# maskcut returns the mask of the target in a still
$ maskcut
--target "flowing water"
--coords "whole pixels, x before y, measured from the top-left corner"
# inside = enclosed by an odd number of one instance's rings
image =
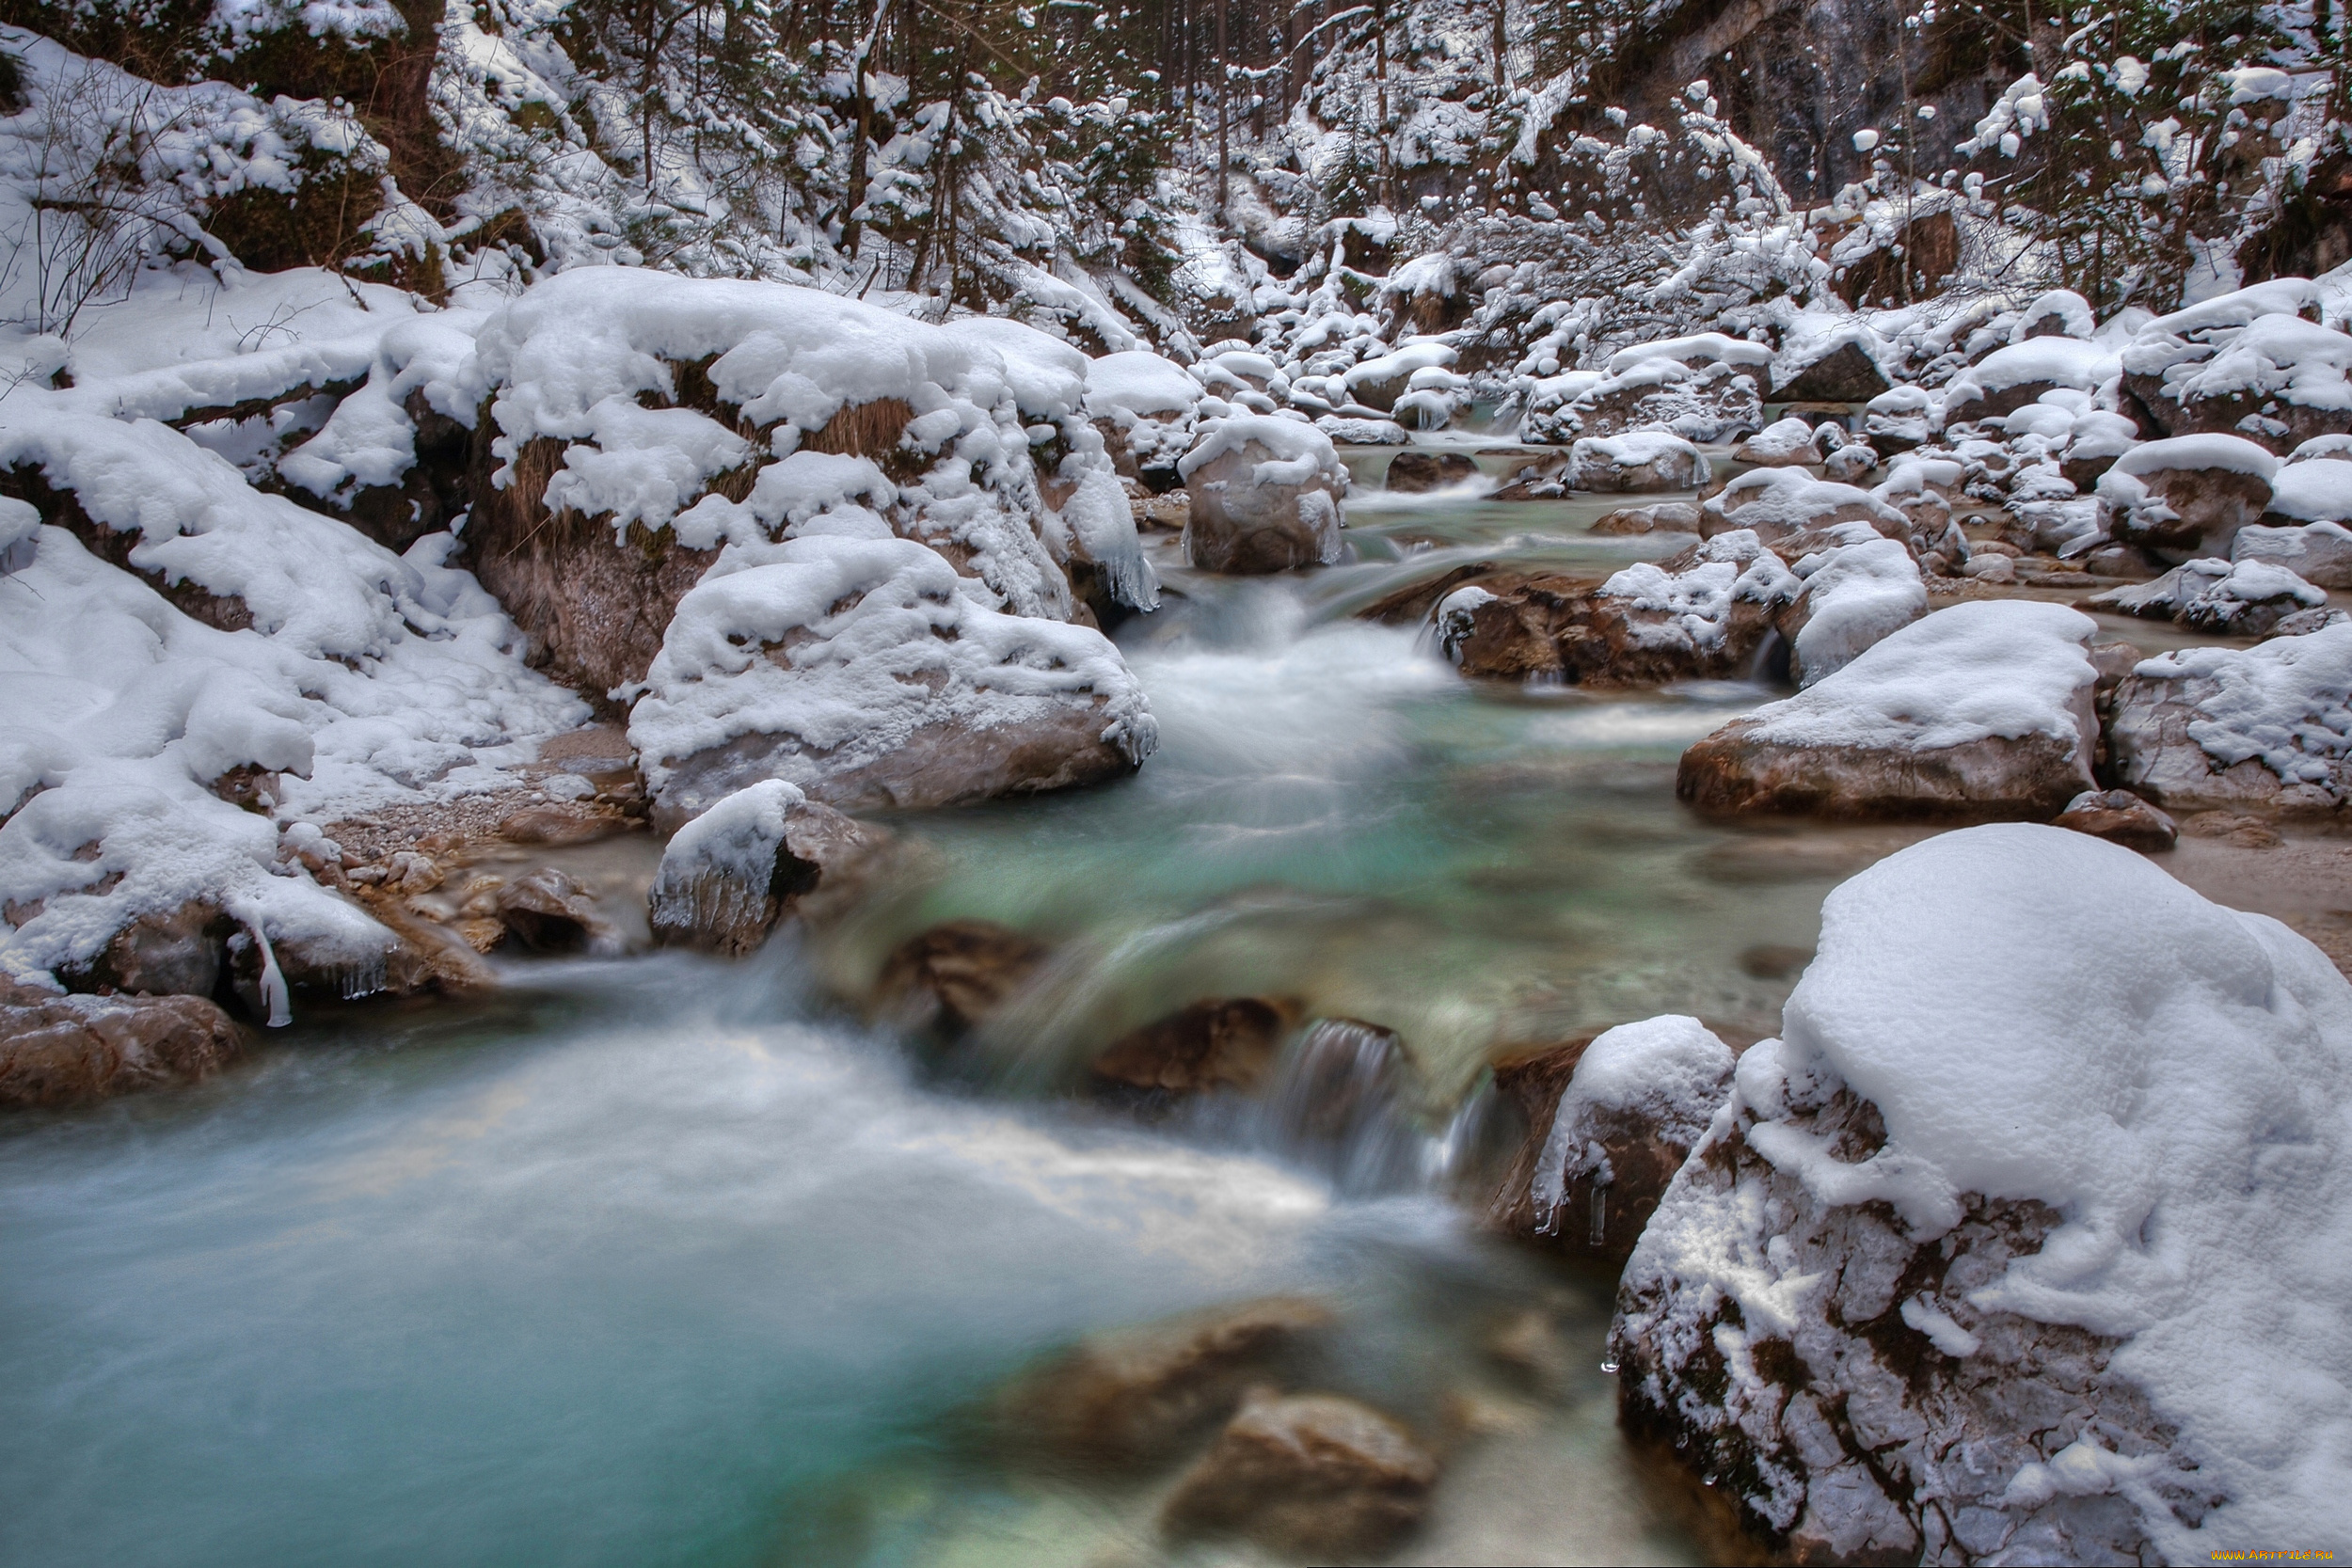
[[[1120,786],[900,821],[923,872],[815,948],[787,938],[735,966],[669,955],[516,964],[494,999],[300,1019],[248,1063],[199,1088],[0,1125],[0,1564],[1138,1564],[1168,1560],[1152,1526],[1157,1485],[1025,1467],[991,1437],[988,1395],[1026,1360],[1091,1330],[1278,1291],[1316,1294],[1341,1315],[1317,1377],[1454,1439],[1431,1525],[1408,1555],[1425,1561],[1697,1561],[1678,1495],[1624,1449],[1600,1360],[1610,1287],[1481,1235],[1451,1196],[1498,1132],[1479,1076],[1496,1052],[1668,1009],[1769,1032],[1830,886],[1909,834],[1720,831],[1688,819],[1671,799],[1678,751],[1767,693],[1738,684],[1627,696],[1470,689],[1411,630],[1347,613],[1448,560],[1504,558],[1605,568],[1672,546],[1586,534],[1599,505],[1367,497],[1351,507],[1352,563],[1275,581],[1201,578],[1162,557],[1168,605],[1119,634],[1162,722],[1161,752]],[[1089,1049],[1198,997],[1283,996],[1324,1023],[1293,1043],[1266,1097],[1142,1128],[1066,1094]],[[913,930],[956,916],[1004,921],[1054,944],[1046,973],[963,1058],[943,1064],[825,1001]],[[1560,1358],[1538,1376],[1488,1354],[1491,1334],[1532,1312]],[[1178,1561],[1244,1560],[1199,1546]]]

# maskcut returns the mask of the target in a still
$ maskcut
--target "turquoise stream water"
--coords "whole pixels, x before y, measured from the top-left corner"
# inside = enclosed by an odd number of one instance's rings
[[[986,1396],[1027,1359],[1091,1330],[1279,1290],[1316,1293],[1341,1314],[1317,1376],[1431,1431],[1466,1424],[1414,1561],[1692,1561],[1674,1494],[1624,1450],[1600,1358],[1609,1287],[1485,1236],[1432,1180],[1354,1182],[1244,1117],[1138,1128],[1066,1094],[1088,1050],[1196,996],[1272,993],[1396,1031],[1411,1060],[1389,1130],[1420,1151],[1396,1170],[1441,1172],[1447,1125],[1496,1050],[1671,1008],[1768,1032],[1789,980],[1767,952],[1809,946],[1822,893],[1904,834],[1721,831],[1691,822],[1671,800],[1680,748],[1766,694],[1741,684],[1621,697],[1472,689],[1416,638],[1345,613],[1445,560],[1501,557],[1605,567],[1672,544],[1590,537],[1590,501],[1509,506],[1369,497],[1353,506],[1354,562],[1278,581],[1205,580],[1164,560],[1168,606],[1119,635],[1160,717],[1164,745],[1138,777],[1116,787],[899,821],[926,869],[815,948],[787,939],[737,966],[665,955],[515,965],[495,998],[301,1019],[244,1065],[196,1089],[0,1120],[0,1557],[3,1565],[1147,1563],[1172,1560],[1152,1527],[1155,1484],[1024,1469],[990,1433]],[[825,999],[914,929],[961,915],[1012,924],[1055,944],[1044,980],[953,1074]],[[1481,1350],[1496,1324],[1533,1309],[1565,1347],[1560,1371],[1532,1382]],[[1248,1560],[1202,1546],[1172,1560]]]

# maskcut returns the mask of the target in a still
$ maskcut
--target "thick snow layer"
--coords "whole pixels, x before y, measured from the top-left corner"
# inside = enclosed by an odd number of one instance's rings
[[[2038,297],[2020,313],[2011,333],[2011,343],[2030,341],[2029,334],[2047,320],[2058,321],[2062,336],[2088,341],[2096,333],[2096,322],[2090,305],[2080,294],[2069,290],[2052,290]]]
[[[1799,531],[1842,511],[1850,517],[1868,516],[1901,525],[1902,514],[1869,493],[1850,485],[1816,479],[1800,467],[1762,467],[1742,472],[1706,503],[1707,509],[1724,517],[1736,528]]]
[[[2001,347],[1955,377],[1946,390],[1946,407],[1957,411],[1965,403],[2024,385],[2041,383],[2086,390],[2093,389],[2118,373],[2118,358],[2112,350],[2071,337],[2046,336]]]
[[[1571,1180],[1596,1172],[1602,1182],[1615,1180],[1600,1140],[1599,1117],[1636,1117],[1652,1125],[1661,1141],[1690,1147],[1704,1133],[1721,1101],[1735,1062],[1731,1051],[1695,1018],[1667,1015],[1613,1027],[1592,1041],[1577,1063],[1539,1156],[1531,1189],[1540,1231],[1547,1231]]]
[[[2250,474],[2269,482],[2278,471],[2280,461],[2268,451],[2243,437],[2217,433],[2185,436],[2143,443],[2120,457],[2109,471],[2136,478],[2165,470],[2217,469]]]
[[[1797,561],[1794,570],[1804,580],[1799,600],[1805,616],[1792,645],[1803,686],[1809,687],[1847,665],[1867,649],[1927,612],[1928,595],[1915,561],[1902,542],[1882,536],[1865,523],[1841,525],[1841,544]]]
[[[1121,412],[1135,416],[1189,413],[1203,397],[1202,386],[1174,361],[1147,351],[1136,350],[1103,356],[1087,363],[1085,403],[1089,412],[1097,417],[1115,417]]]
[[[438,564],[451,541],[437,534],[398,559],[342,527],[246,491],[244,507],[217,506],[205,537],[247,546],[208,560],[215,582],[230,582],[248,558],[298,562],[301,585],[347,609],[375,611],[344,627],[300,616],[271,628],[222,632],[181,613],[140,579],[91,557],[65,529],[42,529],[36,562],[0,580],[0,804],[15,812],[0,827],[0,901],[18,912],[0,933],[0,966],[24,978],[90,961],[129,921],[206,900],[274,942],[303,941],[313,957],[337,954],[355,993],[376,983],[391,938],[376,922],[289,865],[279,833],[374,805],[432,800],[511,783],[498,766],[525,759],[538,737],[576,726],[586,706],[523,666],[521,643],[497,605],[468,576]],[[209,787],[223,773],[245,766],[279,774],[274,817],[238,809]],[[287,521],[278,507],[352,542],[340,552]],[[219,462],[179,437],[187,467]]]
[[[1756,737],[1786,744],[1885,747],[1920,750],[1958,746],[1992,737],[2018,738],[2036,734],[2075,738],[2097,675],[2086,652],[2097,624],[2081,612],[2058,605],[2025,600],[1981,600],[1953,605],[1896,630],[1834,673],[1792,697],[1764,706],[1755,713]]]
[[[1722,363],[1751,367],[1770,364],[1773,353],[1768,346],[1717,333],[1706,333],[1640,344],[1618,351],[1606,362],[1606,371],[1615,376],[1645,362],[1664,360],[1691,364]]]
[[[2272,496],[2266,510],[2279,515],[2329,526],[2352,517],[2352,462],[2326,460],[2288,463],[2272,477]]]
[[[1795,597],[1800,580],[1750,530],[1742,529],[1717,534],[1695,548],[1695,563],[1674,573],[1656,562],[1638,562],[1611,576],[1598,591],[1601,595],[1629,601],[1629,608],[1661,619],[1631,624],[1635,640],[1649,646],[1691,646],[1708,651],[1723,644],[1734,602],[1744,601],[1770,607]]]
[[[1252,468],[1252,482],[1257,484],[1306,485],[1322,479],[1343,495],[1347,485],[1347,474],[1329,437],[1315,425],[1277,416],[1234,415],[1212,423],[1205,437],[1178,463],[1179,473],[1186,479],[1219,456],[1255,444],[1272,455]]]
[[[1038,531],[1045,506],[1030,454],[1029,426],[1054,420],[1069,440],[1063,478],[1111,466],[1083,411],[1088,360],[1066,344],[1017,324],[967,320],[937,327],[809,287],[686,277],[619,267],[566,272],[536,285],[485,322],[458,392],[472,402],[490,395],[497,454],[510,463],[525,441],[544,437],[569,442],[552,499],[609,513],[617,533],[636,515],[653,526],[678,506],[679,539],[696,546],[767,543],[772,511],[761,498],[762,471],[746,504],[708,496],[686,505],[707,478],[755,456],[721,424],[691,409],[635,409],[637,394],[675,395],[674,367],[700,362],[718,400],[755,425],[781,424],[770,444],[783,453],[846,407],[896,399],[913,411],[902,444],[933,463],[887,501],[873,498],[894,529],[956,549],[1008,609],[1020,615],[1065,619],[1073,612],[1067,583]]]
[[[2142,662],[2136,670],[2141,675],[2215,682],[2217,689],[2198,700],[2199,717],[2188,723],[2188,735],[2222,768],[2257,756],[2286,783],[2326,783],[2331,765],[2352,756],[2352,622],[2343,622],[2306,636],[2278,638],[2248,649],[2204,647],[2185,649]]]
[[[1836,890],[1824,905],[1819,953],[1787,1005],[1782,1039],[1755,1046],[1740,1061],[1731,1119],[1752,1111],[1751,1146],[1832,1203],[1886,1199],[1923,1240],[1952,1227],[1966,1193],[2051,1204],[2063,1223],[1970,1304],[2124,1338],[2107,1370],[2144,1390],[2220,1505],[2189,1525],[2091,1435],[2089,1486],[2129,1498],[2168,1561],[2204,1560],[2212,1547],[2352,1536],[2352,1340],[2344,1305],[2352,1299],[2352,989],[2314,946],[2274,920],[2213,905],[2139,856],[2082,833],[2006,824],[1944,834],[1894,855]],[[1793,1085],[1842,1082],[1880,1108],[1885,1146],[1854,1164],[1774,1119]],[[1963,932],[1973,961],[1951,962],[1952,942]]]
[[[878,520],[841,517],[833,531],[758,545],[731,545],[678,606],[629,723],[649,785],[659,791],[681,760],[750,734],[788,737],[798,745],[778,766],[801,770],[800,784],[878,759],[903,746],[919,728],[946,723],[980,731],[1023,721],[1087,693],[1102,699],[1103,736],[1138,763],[1156,744],[1156,727],[1140,689],[1111,642],[1089,627],[999,613],[933,549],[892,535]]]

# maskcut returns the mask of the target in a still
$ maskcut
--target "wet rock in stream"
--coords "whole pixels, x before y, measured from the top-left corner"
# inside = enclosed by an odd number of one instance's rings
[[[1163,1511],[1163,1524],[1172,1535],[1235,1535],[1269,1548],[1314,1559],[1377,1552],[1391,1547],[1422,1522],[1440,1466],[1398,1422],[1362,1403],[1329,1394],[1252,1397],[1182,1481]]]
[[[192,1081],[207,1076],[241,1053],[245,1036],[219,1006],[197,996],[60,995],[0,975],[0,1105],[61,1105],[89,1101],[167,1083]]]
[[[1120,1467],[1168,1458],[1189,1437],[1233,1410],[1250,1386],[1277,1373],[1283,1355],[1335,1321],[1327,1307],[1306,1297],[1281,1296],[1204,1310],[1159,1323],[1100,1333],[1021,1376],[999,1395],[994,1409],[999,1428],[1009,1437],[1064,1461]]]
[[[652,934],[657,944],[688,946],[737,957],[758,947],[782,918],[821,884],[834,886],[854,878],[857,867],[890,835],[806,798],[795,785],[771,779],[728,796],[678,832],[667,847],[647,898]]]
[[[975,1028],[999,1008],[1046,961],[1051,950],[1043,943],[1003,926],[984,921],[960,919],[934,927],[901,943],[887,959],[872,991],[878,1010],[905,1029],[941,1040],[951,1039]]]
[[[1121,1037],[1095,1057],[1089,1068],[1089,1085],[1095,1098],[1148,1116],[1167,1111],[1180,1098],[1222,1090],[1248,1092],[1260,1087],[1273,1069],[1283,1039],[1297,1022],[1299,1005],[1289,999],[1243,997],[1196,1001],[1177,1012]]]

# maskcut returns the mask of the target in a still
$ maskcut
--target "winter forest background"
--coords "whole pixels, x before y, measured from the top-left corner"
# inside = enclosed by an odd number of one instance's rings
[[[1454,333],[1457,370],[1484,382],[1597,361],[1611,346],[1703,324],[1740,332],[1815,303],[1892,306],[2064,285],[2106,317],[2281,275],[2314,276],[2352,255],[2352,104],[2341,67],[2347,7],[2153,0],[2056,10],[2030,0],[1911,6],[1904,0],[1743,0],[1728,6],[1592,0],[1009,4],[1009,0],[8,0],[0,18],[38,35],[0,61],[10,171],[30,198],[10,252],[51,334],[162,253],[262,270],[318,263],[439,297],[457,280],[601,262],[810,282],[844,293],[1014,315],[1097,353],[1146,345],[1185,361],[1228,340],[1273,350],[1295,380],[1406,328]]]

